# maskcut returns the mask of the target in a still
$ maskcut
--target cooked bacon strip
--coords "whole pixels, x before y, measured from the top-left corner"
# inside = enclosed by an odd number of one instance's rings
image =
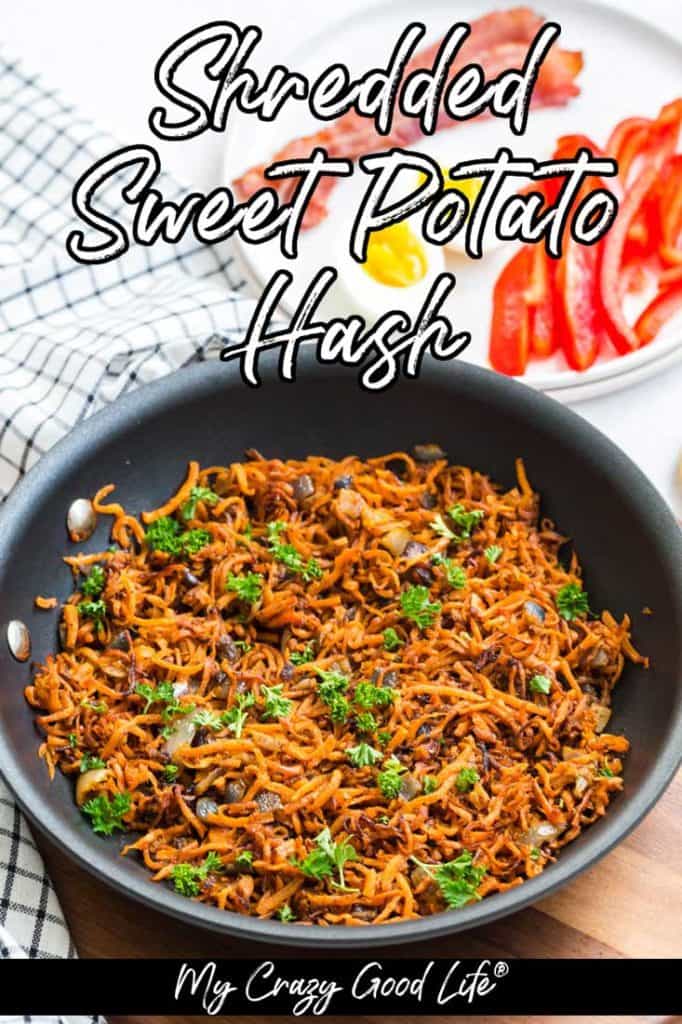
[[[308,136],[293,140],[276,153],[268,164],[256,165],[234,182],[236,193],[244,201],[266,185],[276,190],[283,202],[288,202],[296,186],[296,180],[272,181],[265,177],[265,172],[272,163],[307,157],[315,147],[323,147],[331,158],[356,159],[365,154],[391,148],[408,146],[422,136],[419,123],[396,110],[389,135],[381,136],[375,130],[371,121],[351,110],[330,126]],[[467,64],[478,63],[483,68],[487,80],[492,80],[509,68],[520,68],[526,58],[528,47],[543,23],[543,18],[526,8],[517,8],[506,11],[494,12],[471,23],[471,31],[452,66],[452,76]],[[563,105],[580,91],[574,80],[582,67],[581,53],[552,48],[541,67],[532,102],[539,106]],[[308,205],[302,224],[303,228],[313,227],[326,217],[328,199],[336,184],[335,178],[321,179]],[[432,66],[443,40],[439,40],[419,53],[408,63],[405,74]],[[438,129],[455,127],[459,122],[452,121],[441,108],[437,123]]]

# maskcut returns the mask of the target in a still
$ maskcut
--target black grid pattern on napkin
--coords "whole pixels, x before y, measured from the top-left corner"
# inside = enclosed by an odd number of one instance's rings
[[[215,355],[220,345],[217,334],[239,337],[249,319],[254,302],[241,294],[244,284],[229,245],[206,247],[189,235],[178,243],[148,247],[133,244],[128,252],[112,263],[82,266],[70,259],[63,245],[69,230],[84,228],[70,206],[74,183],[95,160],[117,148],[117,144],[53,91],[0,54],[0,436],[0,499],[55,441],[89,413],[145,381],[158,378],[186,364]],[[97,207],[129,225],[130,215],[120,191],[130,177],[123,172],[96,192]],[[186,192],[164,173],[156,184],[164,197],[175,201]]]
[[[144,383],[191,363],[215,356],[225,337],[237,340],[251,316],[254,301],[243,294],[243,283],[229,246],[207,248],[189,236],[177,244],[146,247],[133,244],[126,255],[108,264],[83,266],[70,259],[63,244],[70,229],[83,228],[72,209],[71,196],[76,181],[93,162],[121,146],[64,99],[0,51],[0,502],[41,455],[88,414]],[[70,957],[76,954],[55,893],[25,822],[0,779],[0,957]],[[128,179],[124,174],[97,191],[97,206],[129,225],[130,218],[120,191]],[[176,199],[186,191],[165,174],[155,184],[166,198]]]

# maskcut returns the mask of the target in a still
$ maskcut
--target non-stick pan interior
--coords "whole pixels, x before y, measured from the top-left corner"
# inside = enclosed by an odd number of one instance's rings
[[[34,610],[35,594],[68,596],[71,577],[60,556],[73,549],[64,532],[68,503],[110,482],[117,484],[115,498],[135,512],[160,504],[178,487],[190,457],[209,465],[239,460],[248,446],[270,457],[366,455],[409,449],[417,442],[439,442],[452,460],[480,469],[507,486],[514,483],[514,458],[523,457],[531,483],[543,494],[542,509],[575,544],[583,564],[592,608],[632,614],[636,646],[651,657],[650,670],[629,666],[617,691],[611,729],[625,732],[633,743],[625,773],[625,788],[604,819],[588,830],[539,878],[471,907],[414,923],[363,929],[315,929],[256,921],[195,904],[152,882],[134,858],[119,858],[121,840],[96,838],[74,805],[70,784],[58,777],[52,784],[36,754],[39,739],[22,693],[31,669],[12,660],[3,641],[0,647],[0,669],[4,696],[0,709],[0,764],[31,816],[63,846],[104,879],[157,906],[209,927],[285,942],[368,946],[424,937],[479,923],[538,898],[598,857],[635,824],[670,778],[680,749],[682,693],[682,612],[680,531],[658,495],[623,454],[575,414],[524,387],[472,367],[427,365],[418,380],[402,380],[381,394],[361,390],[355,371],[322,368],[306,360],[295,384],[281,382],[271,362],[260,391],[246,387],[233,365],[209,364],[186,370],[139,392],[82,425],[38,465],[7,503],[0,527],[0,625],[17,616],[30,624],[36,661],[55,650],[57,613]],[[108,543],[107,524],[103,521],[82,550],[99,550]]]

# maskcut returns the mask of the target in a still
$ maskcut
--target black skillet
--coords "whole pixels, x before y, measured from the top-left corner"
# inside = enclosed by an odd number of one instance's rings
[[[280,382],[271,359],[260,391],[245,387],[234,365],[213,363],[196,366],[140,390],[81,425],[39,462],[11,495],[0,516],[0,669],[4,694],[0,707],[0,768],[29,818],[78,862],[104,882],[153,907],[214,931],[294,945],[365,948],[421,939],[482,924],[538,900],[588,867],[622,839],[659,798],[678,765],[682,744],[682,546],[679,528],[660,496],[625,455],[575,413],[523,386],[466,364],[425,366],[418,381],[401,380],[381,395],[360,390],[354,371],[322,368],[307,358],[295,384]],[[625,732],[633,744],[625,769],[625,787],[605,816],[562,852],[556,864],[523,885],[470,906],[417,921],[357,929],[305,927],[255,919],[197,904],[152,881],[138,861],[118,855],[123,840],[97,838],[75,806],[71,784],[59,775],[52,784],[36,754],[38,737],[22,692],[30,677],[30,666],[13,661],[3,640],[7,621],[19,617],[30,625],[36,661],[55,650],[57,613],[34,610],[35,594],[69,595],[71,577],[60,557],[73,548],[65,534],[65,515],[69,503],[111,481],[117,484],[116,498],[135,511],[156,506],[175,490],[191,457],[207,465],[239,460],[248,446],[271,456],[300,457],[310,453],[375,455],[434,441],[446,448],[452,461],[479,468],[507,486],[514,482],[514,457],[523,456],[531,482],[543,494],[543,510],[576,542],[593,608],[632,613],[636,645],[652,659],[648,672],[629,665],[617,690],[611,729]],[[104,521],[82,549],[101,550],[108,542]]]

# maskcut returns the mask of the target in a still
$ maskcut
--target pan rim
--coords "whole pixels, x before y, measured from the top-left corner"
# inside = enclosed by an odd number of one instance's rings
[[[83,837],[74,825],[62,822],[11,754],[6,721],[0,717],[0,770],[23,812],[36,827],[48,835],[60,849],[97,878],[136,901],[186,922],[221,934],[294,947],[365,949],[430,939],[485,924],[519,910],[549,895],[596,863],[631,832],[663,794],[682,760],[682,700],[678,702],[659,755],[643,782],[611,821],[606,815],[595,835],[587,829],[579,851],[572,859],[565,856],[535,878],[481,903],[416,920],[370,928],[302,926],[249,917],[187,900],[168,889],[151,883],[147,873],[131,874],[127,862],[99,865],[93,857],[93,836]],[[0,512],[0,565],[8,558],[23,506],[66,466],[75,464],[89,447],[188,398],[236,385],[239,367],[210,361],[183,368],[170,375],[143,386],[82,421],[41,458],[12,491]],[[604,473],[645,503],[647,520],[668,552],[667,560],[674,577],[674,566],[682,565],[682,534],[667,504],[638,467],[609,439],[572,410],[521,383],[504,378],[485,369],[459,362],[454,373],[445,372],[436,364],[424,362],[420,379],[448,391],[456,374],[472,390],[484,389],[491,404],[524,403],[526,414],[563,431],[565,437],[604,467]],[[298,369],[307,374],[330,377],[330,368],[318,364],[311,354],[300,353]],[[677,605],[682,610],[682,578],[676,581]],[[682,679],[676,679],[677,689],[682,693]]]

